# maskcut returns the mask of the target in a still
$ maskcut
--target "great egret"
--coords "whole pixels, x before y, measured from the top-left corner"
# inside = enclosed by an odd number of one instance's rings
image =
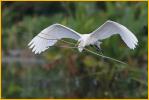
[[[124,26],[116,22],[108,20],[109,21],[107,21],[97,29],[89,34],[80,34],[77,32],[63,25],[59,24],[54,24],[48,27],[41,31],[38,35],[34,37],[28,45],[32,48],[32,52],[35,52],[35,54],[39,54],[44,51],[48,49],[49,47],[54,45],[57,41],[63,38],[70,38],[78,41],[78,49],[81,53],[85,46],[92,45],[94,45],[100,49],[101,40],[108,38],[113,35],[115,34],[119,34],[120,35],[122,39],[130,49],[134,49],[138,43],[138,41],[135,35],[129,30]]]

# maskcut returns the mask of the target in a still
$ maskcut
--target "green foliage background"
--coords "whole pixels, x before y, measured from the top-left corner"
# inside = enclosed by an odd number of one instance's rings
[[[147,2],[2,2],[2,51],[3,55],[2,60],[3,60],[2,67],[2,97],[5,98],[147,98],[147,35],[148,37],[147,28]],[[104,23],[107,20],[112,20],[120,23],[124,25],[130,29],[137,37],[139,41],[139,44],[135,50],[131,50],[127,48],[127,47],[118,35],[112,36],[111,38],[104,40],[102,46],[101,44],[103,54],[120,60],[128,63],[128,66],[115,62],[108,60],[102,58],[84,51],[80,54],[77,49],[62,48],[56,47],[52,47],[45,52],[40,55],[35,55],[28,49],[27,45],[32,38],[36,35],[43,29],[48,26],[54,23],[59,23],[67,26],[83,34],[92,32],[94,30]],[[33,64],[28,62],[31,61],[31,58],[40,59],[45,62],[40,63],[36,60]],[[12,59],[9,60],[10,57],[14,57],[19,59],[15,61]],[[57,44],[64,45],[68,44],[62,43]],[[24,60],[24,59],[30,60],[28,61]],[[89,48],[96,51],[90,47]],[[22,58],[23,60],[19,60]]]

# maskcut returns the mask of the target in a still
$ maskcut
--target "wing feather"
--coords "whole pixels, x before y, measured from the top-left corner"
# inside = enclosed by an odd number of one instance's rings
[[[96,30],[94,31],[90,34],[90,42],[93,43],[99,40],[102,40],[110,37],[115,34],[119,34],[120,35],[122,39],[130,49],[134,49],[138,43],[138,41],[135,35],[129,30],[124,26],[120,24],[113,21],[106,21],[103,25]]]
[[[77,32],[67,27],[60,24],[54,24],[50,26],[41,31],[38,35],[34,37],[28,45],[29,45],[29,48],[32,48],[32,52],[35,52],[35,54],[39,54],[44,51],[48,49],[49,47],[54,45],[59,39],[66,38],[70,38],[76,40],[78,40],[81,36],[82,35]]]

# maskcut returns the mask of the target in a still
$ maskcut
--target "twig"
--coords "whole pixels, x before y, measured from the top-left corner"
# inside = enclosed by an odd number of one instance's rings
[[[103,58],[109,59],[123,64],[127,64],[126,63],[116,59],[106,56],[99,54],[90,50],[86,48],[83,49],[95,55],[99,56]],[[60,39],[47,39],[50,40],[59,40],[66,43],[73,45],[76,45],[76,43],[74,43]],[[73,48],[79,48],[74,46],[73,47],[67,46],[58,46],[60,47]],[[40,37],[46,39],[48,38]]]
[[[116,59],[106,56],[99,54],[90,50],[86,48],[83,49],[93,54],[97,55],[101,57],[115,61],[123,64],[127,64],[126,63]],[[60,40],[62,41],[69,44],[74,44],[76,43],[69,42],[64,40]],[[76,47],[70,47],[73,48],[78,48]]]

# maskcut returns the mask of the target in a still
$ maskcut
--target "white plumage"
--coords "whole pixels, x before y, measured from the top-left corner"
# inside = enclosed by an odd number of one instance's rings
[[[108,38],[113,35],[115,34],[119,34],[120,35],[122,39],[130,49],[134,49],[138,43],[138,41],[135,35],[129,30],[124,26],[120,24],[113,21],[106,21],[104,24],[94,31],[89,34],[80,34],[77,32],[67,27],[60,24],[54,24],[48,27],[41,31],[38,35],[34,37],[28,45],[32,48],[32,52],[35,52],[35,54],[39,54],[44,51],[48,49],[49,47],[54,45],[57,41],[63,38],[70,38],[78,41],[79,42],[78,46],[78,50],[81,52],[84,48],[85,46],[92,45],[96,45],[96,47],[100,48],[101,40]]]

